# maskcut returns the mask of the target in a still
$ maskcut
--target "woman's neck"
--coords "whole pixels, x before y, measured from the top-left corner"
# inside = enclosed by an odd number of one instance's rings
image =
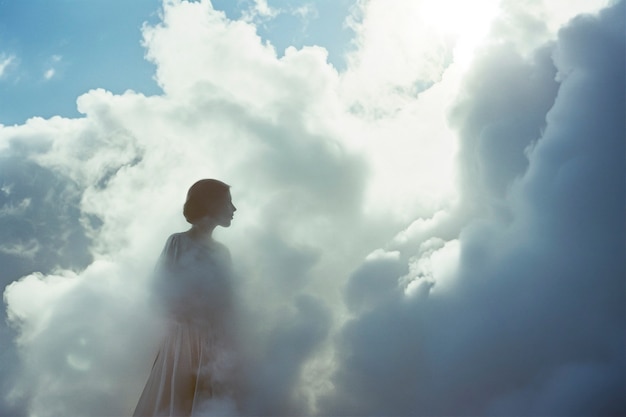
[[[204,225],[194,224],[189,231],[190,236],[195,239],[202,240],[212,240],[212,235],[214,228],[215,230],[216,225]]]

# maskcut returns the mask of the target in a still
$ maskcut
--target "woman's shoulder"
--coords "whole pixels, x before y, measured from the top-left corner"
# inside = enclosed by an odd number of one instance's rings
[[[171,234],[168,238],[165,245],[164,252],[170,255],[170,257],[177,258],[183,253],[190,252],[194,252],[212,253],[230,260],[230,252],[226,245],[222,243],[212,239],[208,241],[195,238],[188,231]]]
[[[184,251],[186,244],[186,238],[184,232],[180,232],[171,234],[167,239],[162,252],[162,256],[166,257],[170,262],[178,258],[180,253]]]
[[[169,236],[166,241],[166,245],[169,244],[179,243],[184,237],[185,232],[176,232],[178,233],[174,233]]]
[[[181,233],[174,233],[169,236],[166,240],[164,250],[167,251],[170,249],[179,245],[181,241]]]

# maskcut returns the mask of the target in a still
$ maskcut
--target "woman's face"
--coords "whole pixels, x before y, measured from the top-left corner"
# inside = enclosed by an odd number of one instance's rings
[[[219,208],[214,217],[213,217],[217,224],[223,227],[227,227],[230,226],[234,213],[236,209],[232,202],[232,198],[229,191],[223,205]]]

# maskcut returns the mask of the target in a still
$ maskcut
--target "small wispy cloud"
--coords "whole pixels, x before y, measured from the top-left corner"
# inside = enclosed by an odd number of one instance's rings
[[[279,15],[283,11],[268,5],[267,0],[254,0],[252,5],[247,10],[242,13],[243,20],[249,22],[253,22],[259,20],[265,20],[272,19]]]
[[[44,72],[44,78],[47,80],[49,80],[53,78],[55,74],[55,70],[54,68],[50,68]]]
[[[0,54],[0,78],[2,78],[5,74],[10,65],[14,63],[15,61],[15,56],[13,55]]]
[[[261,16],[268,17],[275,17],[278,12],[277,10],[269,6],[266,0],[256,0],[254,8],[257,13]]]
[[[0,245],[0,254],[12,255],[24,258],[31,259],[36,255],[40,248],[39,244],[34,238],[26,242],[12,243],[6,243]]]
[[[15,204],[4,204],[0,209],[0,217],[9,216],[13,216],[22,214],[30,207],[32,202],[31,198],[26,198]],[[4,191],[4,186],[2,192],[9,196],[9,193]]]
[[[44,71],[43,76],[45,80],[50,80],[57,75],[57,70],[56,66],[62,61],[62,56],[60,55],[54,55],[49,59],[48,64],[48,68]]]
[[[300,6],[292,10],[292,14],[301,18],[302,19],[314,19],[319,17],[319,13],[314,3],[308,3]]]

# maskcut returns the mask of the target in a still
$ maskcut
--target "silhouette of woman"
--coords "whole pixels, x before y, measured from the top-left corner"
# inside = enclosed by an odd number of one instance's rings
[[[225,412],[224,401],[234,402],[234,336],[232,331],[233,309],[233,296],[230,255],[226,247],[212,239],[212,233],[216,226],[229,227],[235,211],[228,184],[212,179],[203,179],[192,185],[188,192],[183,212],[186,219],[192,226],[188,231],[171,235],[168,239],[158,262],[155,275],[154,288],[156,299],[163,308],[168,321],[167,329],[146,384],[134,412],[134,416],[188,416],[205,414],[219,400],[221,413]]]

